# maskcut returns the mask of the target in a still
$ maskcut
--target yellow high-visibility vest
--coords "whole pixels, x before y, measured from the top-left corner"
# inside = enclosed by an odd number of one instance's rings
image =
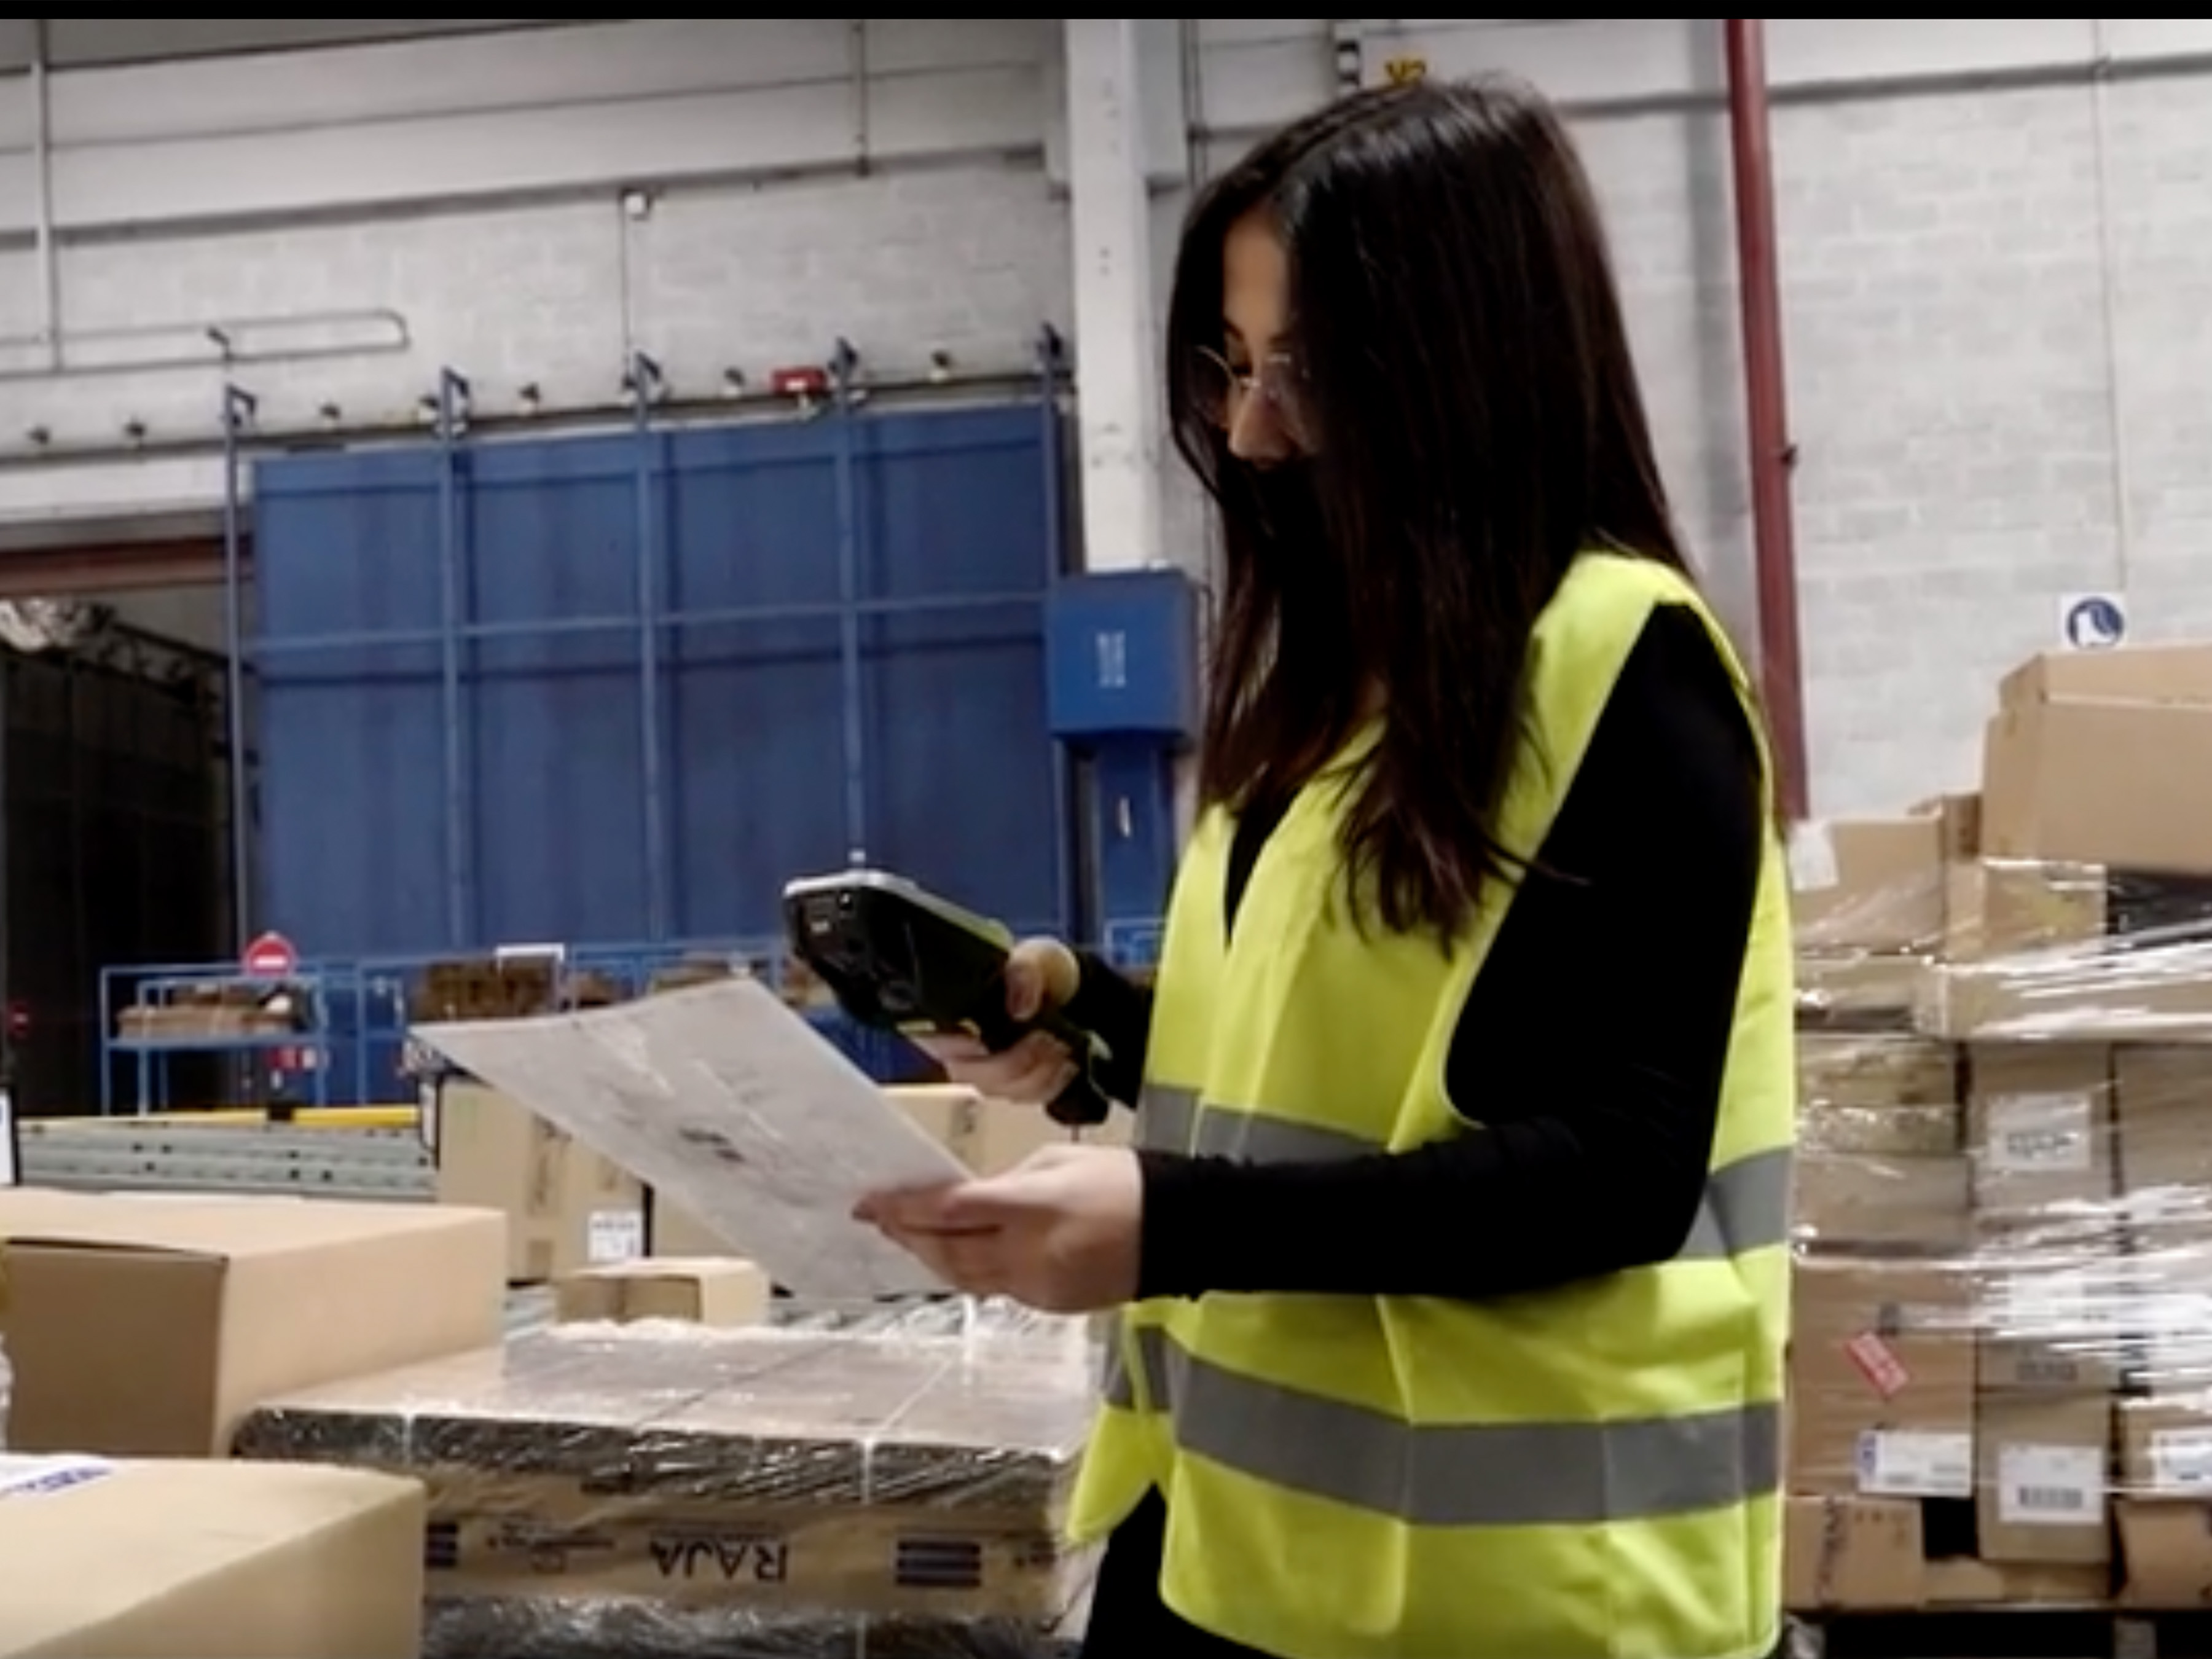
[[[1104,1401],[1070,1517],[1079,1538],[1104,1536],[1155,1486],[1170,1516],[1161,1591],[1172,1609],[1199,1627],[1286,1659],[1760,1659],[1779,1639],[1781,1406],[1789,1309],[1788,1193],[1794,1109],[1791,956],[1784,862],[1767,837],[1704,1206],[1688,1244],[1674,1261],[1549,1291],[1478,1302],[1421,1297],[1228,1293],[1133,1306],[1121,1315]],[[1227,939],[1222,911],[1233,823],[1218,811],[1204,815],[1179,873],[1163,949],[1139,1134],[1141,1146],[1263,1161],[1326,1159],[1404,1149],[1482,1129],[1447,1102],[1444,1070],[1455,1024],[1516,889],[1498,881],[1450,953],[1429,937],[1357,929],[1344,901],[1340,832],[1353,747],[1301,793],[1262,853]],[[1579,558],[1536,624],[1526,676],[1528,734],[1499,808],[1501,844],[1533,856],[1556,817],[1617,678],[1655,606],[1686,605],[1704,621],[1752,707],[1740,662],[1692,586],[1651,562],[1595,552]],[[1591,1007],[1592,1041],[1601,1042],[1606,1008]]]

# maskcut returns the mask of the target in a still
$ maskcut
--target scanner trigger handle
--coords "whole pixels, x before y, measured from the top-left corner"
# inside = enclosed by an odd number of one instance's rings
[[[1092,1127],[1109,1121],[1112,1104],[1098,1088],[1091,1071],[1097,1044],[1091,1034],[1054,1011],[1023,1022],[1000,1012],[994,1011],[975,1022],[978,1039],[994,1054],[1003,1052],[1032,1032],[1042,1033],[1065,1048],[1079,1068],[1077,1077],[1046,1109],[1048,1118],[1067,1128]]]
[[[1091,1127],[1106,1122],[1111,1113],[1111,1103],[1096,1083],[1093,1068],[1097,1046],[1091,1035],[1054,1012],[1047,1012],[1033,1023],[1033,1028],[1043,1031],[1065,1047],[1078,1066],[1077,1076],[1046,1109],[1048,1118],[1068,1128]]]

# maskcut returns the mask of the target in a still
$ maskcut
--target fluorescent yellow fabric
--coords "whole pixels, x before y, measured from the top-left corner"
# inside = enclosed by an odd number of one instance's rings
[[[1198,1626],[1288,1659],[1741,1659],[1769,1652],[1779,1632],[1779,1411],[1788,1315],[1787,1187],[1795,1099],[1786,885],[1770,837],[1737,1011],[1705,1206],[1691,1243],[1674,1261],[1553,1291],[1475,1304],[1429,1298],[1225,1295],[1127,1309],[1071,1522],[1079,1537],[1103,1536],[1155,1486],[1170,1516],[1162,1590],[1171,1607]],[[1140,1145],[1269,1160],[1336,1158],[1482,1131],[1447,1101],[1443,1075],[1452,1031],[1515,890],[1500,882],[1452,953],[1427,939],[1354,929],[1344,902],[1340,844],[1343,762],[1304,790],[1265,848],[1225,943],[1222,906],[1232,823],[1212,812],[1196,829],[1170,910],[1139,1129]],[[1533,855],[1557,815],[1616,679],[1654,606],[1689,605],[1703,618],[1750,696],[1723,634],[1687,583],[1649,562],[1595,553],[1580,558],[1536,625],[1526,684],[1529,734],[1500,807],[1503,844]]]

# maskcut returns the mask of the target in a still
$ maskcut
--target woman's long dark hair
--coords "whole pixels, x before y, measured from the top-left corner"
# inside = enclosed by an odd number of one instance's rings
[[[1486,880],[1516,875],[1536,849],[1501,847],[1494,818],[1522,735],[1520,690],[1534,623],[1579,551],[1601,545],[1686,569],[1657,467],[1599,213],[1585,173],[1562,125],[1541,99],[1510,84],[1421,84],[1352,94],[1266,141],[1194,204],[1181,243],[1168,323],[1170,407],[1176,444],[1219,505],[1227,562],[1209,676],[1200,793],[1235,811],[1278,808],[1341,748],[1381,696],[1383,732],[1353,781],[1344,847],[1354,899],[1394,932],[1431,928],[1448,939],[1468,922]],[[1291,312],[1310,453],[1282,466],[1254,467],[1231,457],[1202,353],[1224,349],[1224,245],[1232,227],[1253,213],[1267,215],[1288,252]]]

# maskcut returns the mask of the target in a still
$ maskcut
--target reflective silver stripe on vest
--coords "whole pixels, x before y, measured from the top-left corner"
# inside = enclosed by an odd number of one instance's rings
[[[1172,1384],[1166,1365],[1168,1343],[1158,1329],[1146,1329],[1139,1336],[1138,1352],[1146,1370],[1144,1402],[1140,1402],[1126,1365],[1123,1348],[1127,1328],[1118,1323],[1107,1346],[1103,1395],[1107,1406],[1131,1411],[1147,1402],[1155,1409],[1166,1410]]]
[[[1255,1163],[1329,1162],[1386,1151],[1382,1144],[1342,1131],[1246,1113],[1203,1108],[1191,1091],[1147,1085],[1143,1092],[1136,1130],[1137,1144],[1146,1150],[1229,1158]],[[1784,1148],[1747,1156],[1711,1173],[1704,1204],[1678,1261],[1713,1260],[1789,1242],[1791,1154]]]
[[[1171,1411],[1178,1448],[1255,1479],[1423,1527],[1522,1527],[1586,1525],[1655,1518],[1729,1506],[1780,1489],[1780,1407],[1769,1405],[1662,1419],[1595,1423],[1411,1425],[1379,1413],[1239,1375],[1190,1356],[1158,1328],[1137,1333],[1152,1407]],[[1131,1404],[1125,1376],[1118,1402]]]

